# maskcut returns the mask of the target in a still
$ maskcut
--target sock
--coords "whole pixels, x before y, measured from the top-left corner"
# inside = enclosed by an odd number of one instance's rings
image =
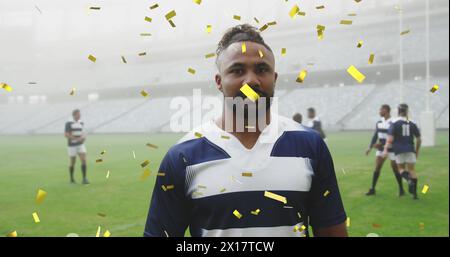
[[[418,179],[416,178],[412,178],[411,181],[412,179],[413,189],[413,195],[416,196],[417,196],[417,183]]]
[[[401,176],[407,180],[408,182],[410,180],[410,176],[409,172],[405,170],[405,171],[401,173]]]
[[[398,171],[394,171],[394,174],[396,178],[400,191],[405,191],[403,190],[402,177]]]
[[[72,181],[73,179],[74,181],[73,173],[74,175],[74,166],[69,166],[70,177]]]
[[[87,168],[86,164],[82,164],[81,166],[83,177],[83,179],[86,179],[86,172]]]
[[[380,174],[380,171],[374,171],[373,175],[372,184],[372,189],[375,190],[375,187]]]

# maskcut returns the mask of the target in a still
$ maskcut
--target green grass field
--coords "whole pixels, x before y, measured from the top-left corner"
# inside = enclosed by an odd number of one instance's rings
[[[65,236],[70,233],[75,233],[81,236],[95,236],[98,226],[102,227],[102,233],[107,229],[111,232],[111,236],[142,236],[157,169],[162,158],[169,147],[176,142],[182,135],[164,134],[131,135],[91,135],[86,142],[88,151],[88,174],[91,184],[86,186],[79,184],[73,185],[69,183],[66,142],[63,136],[0,136],[0,236],[16,230],[19,236]],[[333,155],[340,188],[346,210],[351,222],[349,229],[350,236],[365,236],[369,233],[376,233],[381,236],[449,236],[449,142],[448,131],[437,133],[437,146],[423,149],[418,161],[419,191],[425,183],[430,187],[427,194],[419,194],[420,200],[414,201],[409,194],[401,198],[397,196],[397,185],[389,165],[384,166],[379,180],[375,197],[364,196],[370,185],[374,163],[374,151],[369,158],[363,154],[371,137],[371,132],[353,132],[329,133],[328,144]],[[139,164],[146,159],[150,160],[151,175],[145,181],[140,178],[143,172]],[[36,192],[40,187],[49,193],[44,202],[38,206],[35,201]],[[76,182],[82,181],[79,161],[76,167]],[[35,224],[31,214],[38,211],[41,223]],[[102,163],[95,163],[102,150],[106,150]],[[145,143],[159,145],[158,149],[148,148]],[[136,160],[131,152],[135,150]],[[106,179],[107,170],[111,175]],[[98,213],[107,214],[103,218]],[[423,223],[424,227],[420,228],[419,223]]]

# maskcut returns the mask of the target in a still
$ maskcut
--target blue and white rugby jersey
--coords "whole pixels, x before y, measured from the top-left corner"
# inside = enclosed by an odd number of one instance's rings
[[[308,228],[309,223],[313,228],[329,227],[346,221],[346,216],[338,188],[332,159],[328,149],[319,134],[285,117],[273,115],[271,124],[265,128],[252,149],[247,149],[232,135],[222,130],[212,121],[203,127],[189,133],[168,151],[161,164],[154,188],[144,233],[144,236],[184,236],[185,230],[189,227],[191,235],[196,237],[207,236],[308,236],[308,229],[294,231],[295,226]],[[285,203],[265,197],[265,190],[287,198]],[[238,218],[233,213],[236,209],[242,216]],[[195,132],[200,133],[202,137],[196,137]],[[257,209],[261,210],[255,216]]]

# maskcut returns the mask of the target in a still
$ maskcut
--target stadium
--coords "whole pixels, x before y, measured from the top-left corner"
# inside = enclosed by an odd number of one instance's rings
[[[0,84],[9,86],[0,88],[0,201],[0,235],[6,236],[15,231],[18,236],[103,236],[106,230],[112,236],[141,237],[143,232],[159,166],[166,153],[187,131],[174,131],[171,125],[175,116],[189,120],[193,130],[202,121],[194,118],[196,112],[212,109],[205,101],[195,101],[195,90],[200,90],[202,98],[223,98],[214,81],[217,70],[214,58],[208,58],[228,28],[245,23],[257,27],[274,52],[278,77],[275,93],[279,114],[290,118],[296,113],[301,113],[305,121],[307,108],[314,107],[327,135],[326,143],[331,153],[342,199],[348,218],[346,223],[349,236],[363,237],[370,235],[389,237],[449,236],[448,210],[449,142],[449,2],[444,0],[318,1],[200,1],[98,1],[94,4],[88,1],[14,1],[0,0],[0,35],[7,35],[1,44]],[[382,104],[389,104],[395,117],[399,103],[407,103],[410,109],[409,118],[417,123],[422,132],[422,150],[417,162],[419,201],[414,201],[408,196],[399,198],[394,177],[387,162],[383,167],[377,187],[377,196],[364,195],[370,186],[375,159],[374,150],[368,156],[364,154],[379,119],[378,110]],[[75,109],[80,109],[86,139],[89,185],[69,184],[67,148],[64,127]],[[345,71],[352,65],[366,76],[361,84]],[[187,100],[190,108],[182,112],[172,103],[177,96]],[[38,189],[47,193],[43,203],[36,203]],[[80,161],[75,164],[75,179],[81,182]],[[296,81],[301,70],[306,70],[307,74],[302,83]],[[290,13],[296,3],[305,15]],[[317,25],[324,26],[323,37],[318,39]],[[163,17],[174,9],[177,15],[169,19]],[[32,213],[38,213],[40,221],[33,219]],[[435,84],[439,88],[433,92],[429,91]],[[351,20],[350,24],[343,24],[341,20]],[[147,160],[149,164],[144,168],[141,164]]]

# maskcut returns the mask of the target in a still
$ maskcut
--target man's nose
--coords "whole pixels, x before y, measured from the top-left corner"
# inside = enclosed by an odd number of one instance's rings
[[[252,87],[256,87],[259,88],[260,86],[260,82],[258,76],[253,72],[248,72],[246,75],[242,84],[243,85],[247,84]]]

